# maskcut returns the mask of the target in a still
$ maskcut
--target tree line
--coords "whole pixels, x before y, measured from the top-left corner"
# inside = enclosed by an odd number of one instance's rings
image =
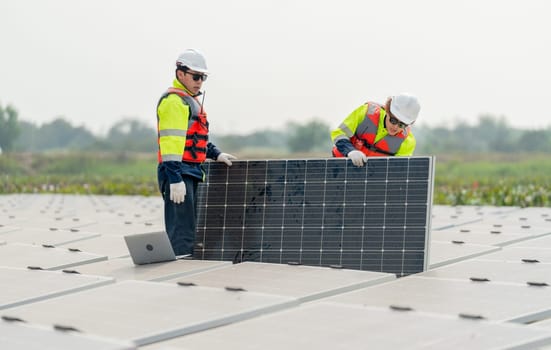
[[[96,151],[157,152],[157,132],[149,123],[129,118],[118,121],[109,130],[105,136],[98,136],[81,126],[74,126],[62,117],[41,125],[21,120],[15,108],[9,105],[4,108],[0,103],[0,149],[4,152],[39,152],[64,150],[77,151]],[[436,126],[414,126],[413,131],[417,140],[416,155],[476,153],[486,152],[507,153],[523,153],[527,152],[542,153],[551,152],[551,128],[541,129],[517,129],[510,127],[504,117],[499,118],[491,115],[481,115],[476,125],[459,122],[454,127]],[[264,129],[241,135],[211,135],[212,141],[220,148],[229,152],[275,150],[278,154],[320,152],[325,152],[330,155],[332,145],[329,134],[332,127],[323,121],[315,118],[300,123],[291,122],[281,129]]]

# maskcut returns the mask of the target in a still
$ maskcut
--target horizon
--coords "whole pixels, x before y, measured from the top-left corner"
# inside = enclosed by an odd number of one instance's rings
[[[51,120],[42,122],[35,122],[18,118],[18,122],[24,122],[29,123],[39,128],[52,123],[55,121],[60,119],[68,123],[74,128],[79,128],[81,127],[90,132],[94,137],[105,137],[107,134],[117,123],[125,121],[137,121],[148,127],[152,130],[156,130],[155,125],[151,126],[142,120],[137,118],[123,118],[113,123],[101,133],[95,131],[84,124],[79,125],[72,123],[72,121],[62,116],[59,116]],[[446,123],[449,125],[415,125],[412,130],[415,134],[415,129],[423,129],[421,130],[440,128],[444,128],[451,131],[459,126],[465,125],[469,127],[476,127],[483,117],[488,117],[488,115],[481,115],[477,120],[469,122],[459,119],[454,120],[453,123]],[[241,134],[237,132],[223,133],[210,133],[217,137],[221,137],[233,135],[247,135],[267,131],[285,131],[289,124],[284,124],[277,126],[271,126],[261,129],[252,129]],[[519,132],[530,131],[551,130],[551,125],[544,127],[520,128],[506,123],[505,127]],[[313,120],[313,118],[297,123],[300,125],[304,125]],[[496,123],[501,121],[500,117],[490,116]],[[5,108],[7,106],[1,106]]]

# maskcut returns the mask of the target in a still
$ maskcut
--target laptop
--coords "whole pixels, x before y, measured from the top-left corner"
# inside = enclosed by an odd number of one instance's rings
[[[157,232],[143,233],[124,236],[125,241],[134,264],[139,265],[161,262],[176,260],[176,257],[166,232],[164,231],[159,231]]]

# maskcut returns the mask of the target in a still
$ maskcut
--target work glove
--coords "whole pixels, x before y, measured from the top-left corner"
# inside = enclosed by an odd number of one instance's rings
[[[236,157],[230,154],[226,153],[220,153],[217,158],[216,161],[225,163],[226,164],[229,166],[233,165],[232,164],[231,160],[233,160],[237,159]]]
[[[178,183],[176,183],[170,184],[170,198],[174,203],[179,204],[184,202],[186,194],[186,187],[185,183],[182,181]]]
[[[360,167],[364,165],[367,161],[367,159],[366,155],[362,152],[358,150],[353,150],[348,153],[347,157],[351,159],[352,162],[355,166]]]

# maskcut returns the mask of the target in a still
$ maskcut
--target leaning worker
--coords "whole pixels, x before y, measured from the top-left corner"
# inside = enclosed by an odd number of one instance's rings
[[[417,118],[420,110],[420,105],[416,97],[407,93],[402,93],[388,98],[384,106],[374,102],[368,102],[357,108],[341,123],[339,127],[331,132],[331,136],[334,146],[332,153],[334,157],[349,157],[355,166],[363,166],[366,162],[368,156],[412,156],[416,146],[416,140],[411,130],[411,126]]]
[[[220,151],[215,145],[208,141],[209,131],[209,125],[204,107],[199,99],[202,94],[201,90],[203,82],[207,79],[208,70],[204,56],[200,51],[193,49],[187,49],[177,58],[174,83],[161,97],[157,106],[158,146],[158,185],[164,201],[164,211],[165,227],[175,254],[180,257],[193,254],[196,232],[197,188],[199,182],[204,181],[205,175],[202,164],[208,158],[224,163],[231,167],[234,156]]]

